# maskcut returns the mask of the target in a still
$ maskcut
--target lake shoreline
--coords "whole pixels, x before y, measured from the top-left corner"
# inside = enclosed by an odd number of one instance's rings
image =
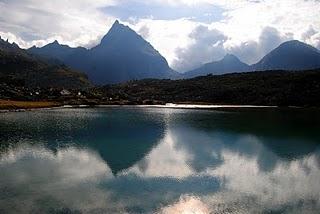
[[[52,101],[26,101],[8,100],[0,100],[0,112],[24,111],[28,110],[41,109],[46,109],[50,108],[59,107],[61,106],[61,103]]]
[[[307,107],[292,106],[282,107],[278,106],[256,105],[233,105],[211,104],[203,104],[185,103],[181,104],[179,103],[174,103],[158,104],[150,105],[136,104],[138,105],[130,104],[93,104],[95,105],[89,104],[80,104],[74,105],[48,101],[20,101],[4,100],[0,100],[0,113],[11,112],[20,112],[38,110],[60,109],[63,108],[107,108],[124,107],[129,108],[127,107],[142,108],[156,108],[179,109],[188,109],[209,110],[213,110],[217,109],[221,110],[228,109],[272,109],[288,108],[293,109],[304,109]]]

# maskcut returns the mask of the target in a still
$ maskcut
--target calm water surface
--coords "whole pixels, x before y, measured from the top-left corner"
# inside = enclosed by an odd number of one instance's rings
[[[320,111],[300,110],[256,110],[220,111],[141,108],[106,108],[102,109],[62,109],[0,114],[0,213],[233,213],[318,213],[320,209]]]

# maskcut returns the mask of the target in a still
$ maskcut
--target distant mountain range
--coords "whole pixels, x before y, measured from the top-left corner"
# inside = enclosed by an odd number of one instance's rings
[[[222,60],[205,64],[199,68],[186,72],[184,75],[185,78],[188,78],[210,74],[218,75],[222,74],[242,72],[257,71],[280,70],[304,70],[315,69],[320,68],[320,51],[317,49],[311,46],[296,40],[292,40],[281,44],[280,46],[273,50],[264,57],[257,63],[253,65],[248,65],[240,61],[237,57],[233,55],[227,54]]]
[[[203,76],[209,74],[217,75],[235,72],[243,72],[248,71],[250,70],[250,66],[240,61],[236,56],[229,54],[227,54],[222,60],[209,63],[206,64],[196,69],[185,73],[183,77],[190,78],[199,76]]]
[[[52,87],[59,88],[83,88],[88,87],[91,85],[87,78],[85,74],[72,70],[64,65],[59,65],[40,58],[29,53],[25,50],[21,49],[14,43],[12,44],[7,41],[5,41],[0,38],[0,83],[4,83],[22,86],[25,87],[39,87],[48,88]]]
[[[118,83],[136,79],[153,78],[174,78],[178,77],[178,73],[172,70],[169,66],[165,58],[138,34],[127,26],[123,25],[116,21],[106,35],[102,39],[100,44],[89,50],[82,48],[72,48],[65,45],[61,45],[56,41],[41,48],[32,47],[28,51],[31,53],[39,55],[44,57],[57,59],[61,61],[72,68],[80,70],[84,72],[88,75],[90,80],[97,84],[103,84]]]
[[[40,48],[34,47],[27,50],[20,49],[18,45],[9,43],[1,40],[0,59],[0,78],[11,76],[20,77],[25,79],[27,83],[33,85],[37,84],[46,85],[67,85],[71,86],[89,85],[86,75],[94,83],[100,85],[120,83],[130,80],[136,80],[149,78],[162,79],[170,79],[189,78],[211,74],[218,75],[228,73],[273,70],[304,70],[320,68],[320,51],[313,47],[304,43],[295,40],[283,43],[264,57],[257,63],[253,65],[249,65],[242,62],[234,55],[228,54],[221,60],[205,64],[198,68],[183,74],[177,72],[170,68],[165,58],[138,34],[127,26],[116,21],[108,32],[97,46],[90,49],[82,48],[84,47],[73,48],[55,41]],[[74,71],[80,71],[87,75],[81,74]]]

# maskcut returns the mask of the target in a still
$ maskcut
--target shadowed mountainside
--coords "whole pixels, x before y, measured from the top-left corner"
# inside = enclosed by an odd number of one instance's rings
[[[227,54],[224,58],[219,61],[208,63],[194,70],[184,73],[184,77],[186,78],[190,78],[198,76],[201,76],[209,74],[213,74],[217,75],[222,74],[237,72],[243,72],[248,71],[250,70],[250,66],[240,61],[236,56],[229,54]]]
[[[316,69],[320,68],[320,51],[317,49],[309,45],[296,40],[283,43],[264,57],[256,64],[252,66],[251,70],[263,71],[266,70],[279,70],[277,69],[286,70],[299,70]]]
[[[48,88],[52,87],[59,88],[82,88],[89,87],[90,84],[87,78],[84,74],[70,70],[67,66],[59,64],[53,64],[48,61],[41,59],[40,58],[30,54],[24,50],[20,49],[16,44],[10,44],[9,42],[5,41],[0,38],[0,77],[1,83],[6,83],[29,88],[37,87]]]
[[[86,73],[93,82],[97,84],[106,84],[124,82],[130,80],[149,78],[176,78],[180,75],[170,68],[165,58],[138,34],[127,26],[123,25],[116,21],[106,35],[102,39],[100,44],[89,50],[82,48],[72,48],[65,45],[61,45],[56,41],[41,48],[32,47],[28,51],[34,54],[49,58],[56,58],[72,68],[80,70]]]
[[[283,43],[265,56],[259,62],[255,64],[250,66],[240,61],[236,56],[228,54],[221,60],[219,61],[208,63],[194,70],[185,73],[183,77],[187,78],[206,75],[209,74],[219,75],[222,74],[240,72],[258,71],[277,70],[285,70],[289,71],[296,70],[303,70],[320,69],[320,51],[315,48],[311,46],[296,40],[293,40]]]
[[[232,54],[227,54],[222,60],[207,63],[200,67],[182,74],[174,71],[170,68],[166,59],[145,40],[133,30],[116,20],[108,33],[103,37],[99,45],[89,50],[81,47],[76,48],[72,48],[66,45],[62,45],[55,41],[41,48],[33,47],[27,50],[31,53],[41,56],[50,60],[55,59],[60,61],[74,69],[76,69],[86,73],[93,82],[100,85],[121,83],[131,80],[137,80],[149,78],[160,79],[167,79],[190,78],[211,74],[216,75],[254,71],[277,70],[307,70],[320,68],[320,51],[311,46],[296,40],[289,41],[282,44],[270,52],[257,63],[252,65],[248,65],[240,60]]]

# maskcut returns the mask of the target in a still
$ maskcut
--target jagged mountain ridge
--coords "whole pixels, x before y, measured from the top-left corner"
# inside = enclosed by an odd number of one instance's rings
[[[178,73],[172,70],[169,66],[165,58],[138,34],[127,26],[123,25],[118,21],[115,22],[109,31],[102,39],[100,44],[93,48],[88,50],[83,48],[72,48],[68,46],[61,45],[57,42],[52,43],[40,48],[31,48],[28,50],[32,53],[46,57],[51,57],[60,60],[64,63],[73,68],[78,69],[86,73],[92,81],[98,84],[106,84],[124,82],[130,80],[149,78],[171,78],[179,75]]]
[[[75,69],[85,72],[91,80],[98,84],[103,84],[118,83],[132,80],[150,78],[176,78],[180,77],[189,78],[211,74],[217,75],[229,73],[270,70],[303,70],[320,68],[320,55],[319,50],[311,46],[295,40],[283,43],[268,54],[257,63],[253,65],[248,65],[240,60],[232,54],[228,54],[221,60],[205,64],[198,68],[187,72],[181,75],[171,69],[168,64],[165,58],[138,34],[127,26],[123,25],[119,21],[115,21],[108,33],[103,37],[100,44],[89,50],[81,47],[73,48],[65,45],[61,45],[56,41],[41,48],[31,47],[29,51],[44,57],[57,59]]]
[[[91,85],[87,78],[87,76],[83,74],[70,69],[67,66],[63,65],[52,64],[47,61],[37,57],[20,48],[16,44],[12,44],[7,41],[5,41],[0,38],[0,76],[1,82],[10,84],[23,86],[30,87],[39,87],[48,88],[52,87],[59,88],[83,88],[88,87]]]

